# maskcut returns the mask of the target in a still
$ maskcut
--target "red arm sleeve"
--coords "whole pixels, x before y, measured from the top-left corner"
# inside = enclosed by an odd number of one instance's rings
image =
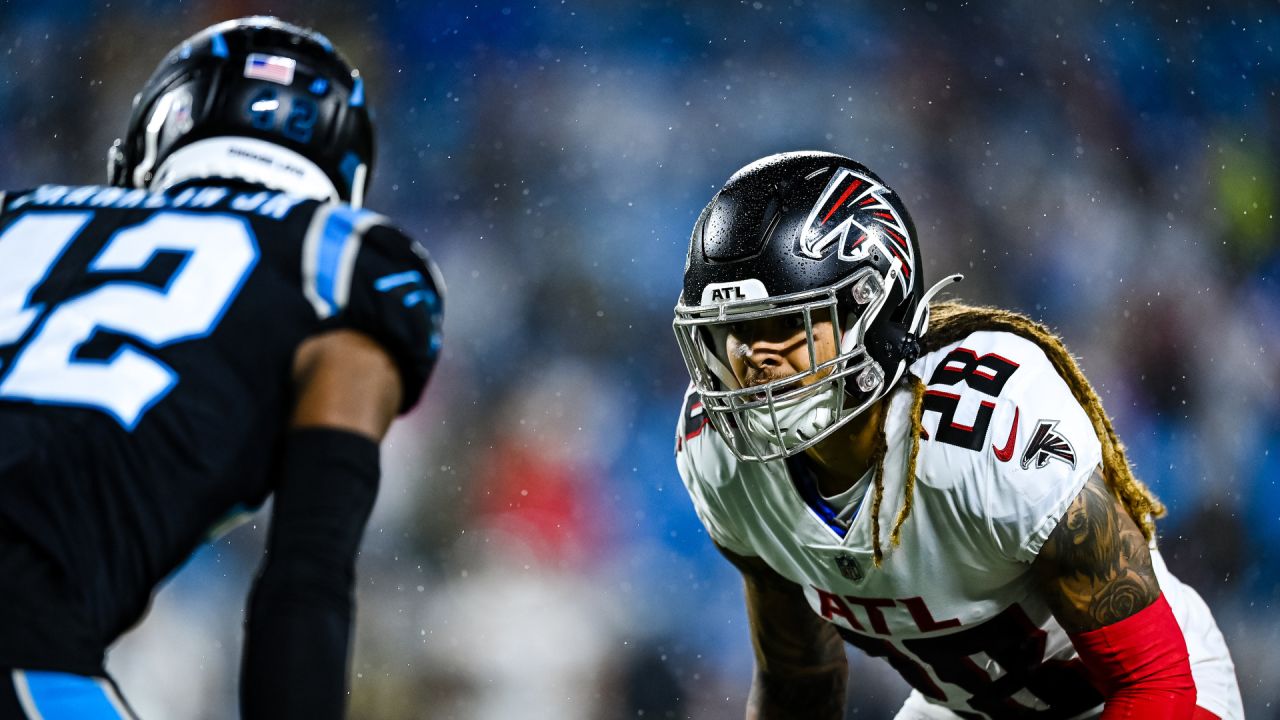
[[[1150,606],[1122,620],[1098,629],[1070,635],[1071,639],[1093,682],[1106,698],[1103,720],[1141,719],[1146,720],[1191,720],[1195,709],[1196,691],[1191,672],[1186,642],[1166,598],[1162,594]]]

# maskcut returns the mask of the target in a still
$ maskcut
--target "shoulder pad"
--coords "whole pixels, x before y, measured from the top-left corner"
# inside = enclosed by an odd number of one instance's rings
[[[439,355],[442,339],[444,283],[425,249],[381,215],[334,202],[317,209],[303,246],[303,290],[325,327],[349,327],[368,334],[383,345],[396,362],[405,385],[402,411],[408,411],[417,401]]]
[[[1030,561],[1101,459],[1101,447],[1089,416],[1037,343],[1009,333],[982,331],[919,359],[911,368],[927,383],[922,416],[921,471],[931,485],[955,487],[963,505],[984,518],[1001,550],[1010,557]]]

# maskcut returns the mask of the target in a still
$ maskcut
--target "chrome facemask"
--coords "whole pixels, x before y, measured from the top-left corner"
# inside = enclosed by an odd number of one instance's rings
[[[830,287],[778,296],[717,301],[696,306],[676,305],[673,327],[685,362],[710,420],[740,460],[767,461],[791,456],[820,442],[880,398],[889,388],[883,369],[867,354],[865,333],[883,309],[901,266],[896,261],[883,276],[868,266]],[[804,327],[810,366],[808,370],[752,387],[741,388],[724,356],[725,348],[712,346],[727,334],[730,324],[797,315]],[[839,346],[836,356],[820,363],[814,335],[815,316],[821,321],[830,317]],[[842,318],[839,309],[841,299],[852,311]],[[810,378],[818,378],[807,385],[800,384]]]

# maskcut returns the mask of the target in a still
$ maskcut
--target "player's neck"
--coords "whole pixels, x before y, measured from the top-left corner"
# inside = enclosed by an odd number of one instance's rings
[[[847,490],[866,474],[872,463],[885,404],[883,400],[872,405],[868,410],[852,420],[823,441],[805,451],[808,458],[813,464],[820,492],[829,498]]]

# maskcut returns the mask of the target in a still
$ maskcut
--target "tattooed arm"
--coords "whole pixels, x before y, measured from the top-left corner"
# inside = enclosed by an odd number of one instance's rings
[[[809,606],[800,587],[780,575],[759,558],[739,556],[723,548],[718,548],[742,573],[753,644],[756,657],[755,672],[746,712],[747,720],[827,719],[836,720],[843,717],[848,670],[843,642],[832,626],[818,617]]]
[[[1195,691],[1184,637],[1157,583],[1148,547],[1142,533],[1117,497],[1108,489],[1100,468],[1096,469],[1042,548],[1033,566],[1039,588],[1060,625],[1067,631],[1093,681],[1107,699],[1103,718],[1139,717],[1148,718],[1189,718],[1194,707]]]
[[[1070,634],[1097,629],[1126,618],[1150,605],[1160,594],[1147,545],[1141,531],[1106,485],[1100,467],[1096,469],[1042,548],[1033,566],[1040,588],[1060,625]]]

